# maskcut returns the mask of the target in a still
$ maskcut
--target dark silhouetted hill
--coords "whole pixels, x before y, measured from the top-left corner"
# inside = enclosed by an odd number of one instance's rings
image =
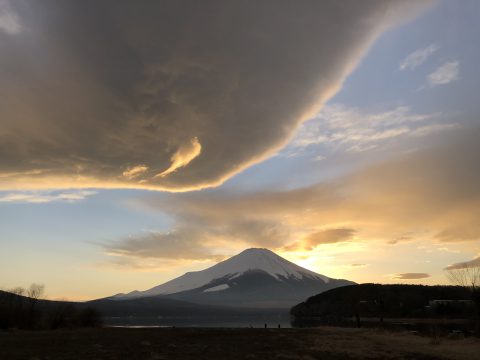
[[[470,300],[470,293],[466,288],[455,286],[394,285],[368,284],[361,284],[336,288],[309,298],[291,309],[291,314],[297,317],[314,317],[324,319],[329,322],[334,322],[339,319],[358,315],[364,317],[412,317],[416,318],[427,317],[468,317],[472,314],[473,304]]]

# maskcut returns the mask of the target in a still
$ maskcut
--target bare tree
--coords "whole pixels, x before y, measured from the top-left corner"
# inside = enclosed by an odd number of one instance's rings
[[[42,297],[45,288],[44,285],[36,284],[34,283],[30,285],[30,287],[27,292],[27,296],[32,299],[36,301]]]
[[[451,283],[457,285],[464,287],[470,290],[472,299],[475,305],[476,311],[476,330],[477,336],[480,336],[480,266],[475,263],[467,262],[454,265],[446,268],[446,274]]]
[[[471,265],[468,263],[462,263],[464,264],[459,264],[455,267],[447,268],[447,276],[452,283],[470,289],[470,291],[475,292],[480,290],[480,266]]]
[[[37,302],[42,296],[44,292],[44,285],[37,284],[33,283],[33,285],[32,283],[27,291],[27,295],[29,299],[30,306],[28,319],[30,328],[33,328],[35,324],[36,315],[35,310],[35,306]]]
[[[9,306],[11,307],[13,312],[14,311],[19,312],[23,306],[24,301],[23,300],[23,296],[24,296],[26,292],[25,288],[21,287],[17,287],[10,290],[9,289],[10,297],[9,295],[10,301]]]
[[[26,290],[24,288],[20,287],[15,287],[17,288],[14,288],[10,290],[7,291],[9,292],[16,295],[21,296],[23,296],[25,294]]]

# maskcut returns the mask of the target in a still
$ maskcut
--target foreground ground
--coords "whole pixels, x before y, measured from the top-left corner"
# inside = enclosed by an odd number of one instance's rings
[[[313,329],[190,329],[186,328],[138,329],[111,328],[84,330],[67,330],[43,332],[29,332],[17,331],[5,333],[0,332],[0,359],[54,360],[85,359],[173,359],[177,360],[190,359],[321,359],[478,359],[480,351],[480,341],[476,339],[442,339],[439,344],[435,339],[403,333],[389,333],[373,330],[322,327]]]

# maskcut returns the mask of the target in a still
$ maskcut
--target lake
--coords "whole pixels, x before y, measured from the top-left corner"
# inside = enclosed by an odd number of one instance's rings
[[[187,327],[192,328],[196,327],[217,328],[263,328],[266,323],[268,328],[276,328],[280,325],[281,328],[292,328],[290,314],[283,314],[281,315],[249,316],[209,317],[205,316],[178,317],[165,317],[161,316],[157,317],[104,317],[104,323],[106,327],[118,327],[141,328],[155,327],[159,328],[164,327]]]

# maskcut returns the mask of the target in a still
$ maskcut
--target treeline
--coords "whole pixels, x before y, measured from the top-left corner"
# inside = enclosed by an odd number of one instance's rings
[[[297,317],[313,317],[322,318],[329,322],[339,321],[347,317],[377,317],[382,318],[386,317],[393,318],[433,318],[437,317],[444,318],[472,318],[475,314],[475,307],[471,299],[471,293],[467,288],[459,286],[438,286],[404,285],[361,284],[336,288],[310,298],[305,302],[299,304],[291,309],[291,314]],[[434,300],[447,300],[444,302],[439,302]]]
[[[17,288],[7,291],[0,291],[0,329],[4,330],[13,329],[18,329],[39,330],[65,328],[94,327],[101,326],[102,320],[100,313],[96,310],[83,304],[70,302],[41,300],[44,290],[43,285],[32,284],[29,289]]]

